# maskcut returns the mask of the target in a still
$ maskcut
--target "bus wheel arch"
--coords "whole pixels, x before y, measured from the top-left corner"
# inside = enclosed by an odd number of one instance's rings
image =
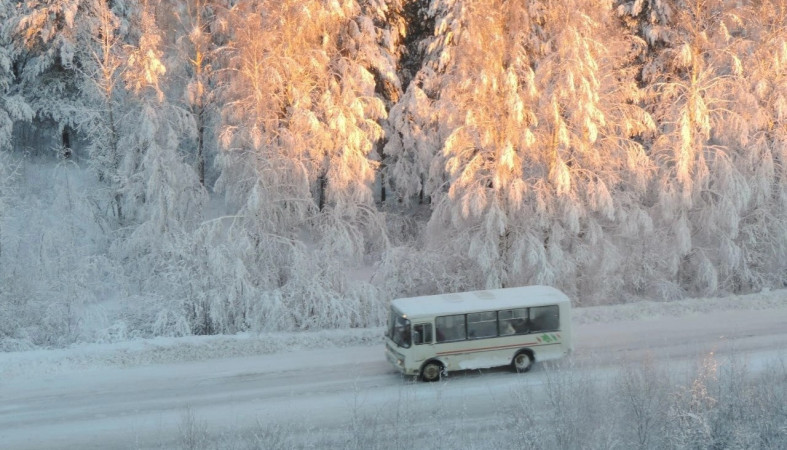
[[[515,372],[522,373],[529,371],[532,367],[535,360],[534,354],[532,350],[527,348],[525,348],[517,351],[513,358],[511,364]]]
[[[428,382],[432,382],[440,380],[445,370],[445,366],[440,360],[436,359],[431,359],[422,364],[420,372],[420,376],[422,380]]]

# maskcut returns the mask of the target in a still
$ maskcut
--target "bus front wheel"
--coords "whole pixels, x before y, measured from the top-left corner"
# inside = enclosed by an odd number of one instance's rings
[[[512,364],[513,367],[516,372],[521,373],[527,372],[531,369],[533,362],[533,357],[528,351],[522,351],[517,353],[513,359]]]
[[[421,377],[423,381],[431,382],[438,381],[441,377],[443,371],[443,367],[439,362],[435,361],[430,361],[424,365],[421,371]]]

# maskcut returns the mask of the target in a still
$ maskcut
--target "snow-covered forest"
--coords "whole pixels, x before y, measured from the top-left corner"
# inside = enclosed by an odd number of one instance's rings
[[[786,286],[787,270],[787,0],[567,0],[561,1],[411,0],[0,0],[0,350],[123,340],[136,337],[379,326],[391,297],[546,283],[564,290],[578,306],[744,293]]]

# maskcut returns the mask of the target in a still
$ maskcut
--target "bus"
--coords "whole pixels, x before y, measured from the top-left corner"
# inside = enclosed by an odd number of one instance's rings
[[[436,381],[449,371],[487,368],[510,365],[515,372],[528,372],[534,363],[563,357],[573,350],[571,327],[571,307],[569,298],[559,290],[548,286],[527,286],[519,287],[394,299],[391,303],[388,324],[385,335],[387,360],[402,373],[419,377],[425,381]]]

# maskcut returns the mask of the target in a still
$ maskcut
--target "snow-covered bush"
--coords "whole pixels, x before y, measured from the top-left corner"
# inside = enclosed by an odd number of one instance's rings
[[[15,232],[0,237],[4,249],[0,254],[0,276],[3,280],[0,296],[3,305],[2,310],[14,320],[0,320],[0,326],[5,328],[1,334],[12,338],[26,340],[35,345],[62,346],[77,341],[92,340],[93,325],[100,326],[102,318],[94,314],[98,304],[113,300],[124,294],[124,284],[115,264],[102,253],[109,239],[104,218],[96,213],[90,174],[69,161],[45,165],[27,161],[20,166],[20,176],[13,187],[22,195],[14,199],[14,208],[1,215],[2,224]]]

